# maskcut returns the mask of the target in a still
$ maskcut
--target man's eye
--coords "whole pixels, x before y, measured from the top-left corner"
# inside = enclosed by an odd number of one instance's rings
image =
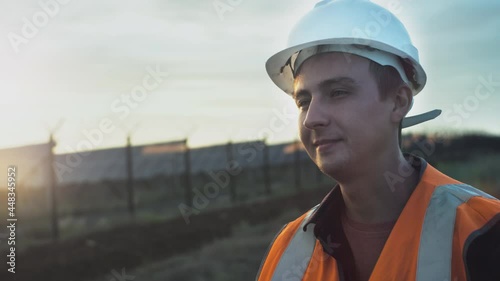
[[[297,100],[296,103],[298,108],[302,108],[306,106],[308,106],[310,101],[306,99],[302,99],[304,100]]]
[[[330,96],[333,97],[345,95],[349,94],[348,93],[348,91],[344,90],[334,90],[330,92]]]

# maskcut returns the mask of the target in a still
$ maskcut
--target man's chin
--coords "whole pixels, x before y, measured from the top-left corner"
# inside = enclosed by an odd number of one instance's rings
[[[335,178],[339,176],[342,172],[345,165],[342,165],[342,163],[338,163],[337,161],[332,161],[328,162],[323,162],[318,165],[318,166],[323,173],[333,178]]]

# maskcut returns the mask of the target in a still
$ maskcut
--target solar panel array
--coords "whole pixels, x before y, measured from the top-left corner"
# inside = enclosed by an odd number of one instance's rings
[[[60,154],[54,156],[57,178],[60,185],[76,184],[127,180],[127,147],[122,147],[75,153]],[[211,171],[217,171],[228,169],[228,160],[232,159],[241,168],[256,168],[262,166],[264,162],[264,142],[260,141],[253,142],[233,143],[190,149],[191,174],[205,173]],[[185,156],[185,141],[178,141],[136,146],[131,147],[133,179],[147,179],[159,176],[170,176],[184,174],[186,169]],[[28,186],[45,186],[49,185],[50,166],[48,162],[50,150],[49,144],[43,144],[0,150],[1,163],[5,165],[14,163],[19,166],[20,174],[29,174],[29,181],[25,181]],[[292,163],[295,159],[294,152],[298,147],[295,143],[287,143],[267,146],[270,166]],[[306,159],[307,157],[303,150],[299,150],[301,159]]]

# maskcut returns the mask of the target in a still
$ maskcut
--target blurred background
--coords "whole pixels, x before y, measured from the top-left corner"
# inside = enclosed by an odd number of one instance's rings
[[[316,1],[300,0],[251,1],[247,0],[128,1],[26,0],[13,2],[2,0],[0,54],[0,131],[0,167],[16,166],[16,275],[9,273],[5,264],[0,269],[1,280],[239,280],[253,280],[269,243],[281,226],[317,204],[334,185],[334,181],[322,174],[311,161],[297,140],[297,110],[292,100],[271,82],[264,69],[265,61],[274,53],[284,48],[289,31],[298,19],[313,7]],[[428,75],[427,85],[417,97],[409,116],[437,108],[444,110],[438,119],[404,130],[403,150],[420,156],[448,175],[500,197],[500,84],[499,57],[500,1],[375,1],[402,19],[419,51],[421,62]],[[7,172],[0,172],[0,261],[4,261],[8,252]]]

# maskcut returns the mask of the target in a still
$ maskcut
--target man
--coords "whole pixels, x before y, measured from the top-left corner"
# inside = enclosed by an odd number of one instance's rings
[[[319,205],[289,224],[285,225],[275,238],[263,260],[257,280],[342,280],[346,281],[407,280],[429,281],[460,280],[500,280],[500,201],[492,196],[444,175],[418,157],[401,153],[399,139],[401,129],[436,117],[436,110],[415,117],[405,118],[413,102],[413,96],[421,91],[426,81],[426,75],[419,62],[417,49],[413,46],[403,25],[394,15],[379,6],[364,0],[321,1],[296,25],[290,36],[288,48],[271,57],[266,64],[267,71],[274,83],[294,99],[299,109],[300,138],[308,154],[322,172],[339,182]]]

